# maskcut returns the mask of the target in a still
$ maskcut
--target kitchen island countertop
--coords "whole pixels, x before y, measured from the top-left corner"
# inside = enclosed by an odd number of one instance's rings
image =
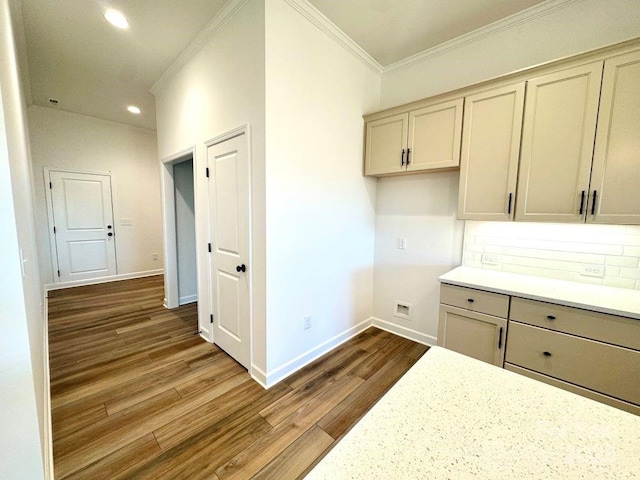
[[[306,478],[310,480],[371,479],[473,478],[488,479],[640,479],[640,417],[573,394],[528,378],[438,347],[432,347],[317,465]]]

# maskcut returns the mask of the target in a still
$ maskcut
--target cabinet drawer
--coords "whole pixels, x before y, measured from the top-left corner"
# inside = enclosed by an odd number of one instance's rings
[[[512,297],[509,318],[516,321],[574,335],[622,346],[640,351],[640,320],[590,311],[576,308],[557,305],[523,298]]]
[[[510,321],[505,361],[537,372],[636,404],[640,404],[640,352],[548,330]]]
[[[441,294],[440,301],[444,304],[466,309],[477,312],[504,318],[507,318],[509,307],[509,295],[499,294],[445,284],[441,284]]]

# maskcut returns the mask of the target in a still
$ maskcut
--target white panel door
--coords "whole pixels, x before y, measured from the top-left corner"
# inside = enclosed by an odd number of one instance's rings
[[[111,179],[109,175],[92,174],[57,171],[49,171],[50,190],[56,254],[58,267],[57,278],[61,282],[117,275],[111,186]]]
[[[246,142],[246,134],[241,135],[208,147],[209,189],[209,216],[211,247],[210,262],[210,288],[213,313],[213,332],[214,342],[245,367],[249,369],[251,352],[250,343],[249,251],[250,192],[249,169]]]

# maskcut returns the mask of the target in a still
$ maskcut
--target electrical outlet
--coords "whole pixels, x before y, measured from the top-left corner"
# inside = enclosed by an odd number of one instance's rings
[[[583,264],[579,275],[595,277],[604,277],[604,273],[605,267],[604,265],[592,264]]]
[[[398,249],[405,250],[407,249],[407,239],[405,238],[398,238]]]
[[[304,330],[306,330],[311,328],[311,319],[312,319],[311,315],[308,315],[304,316]]]
[[[128,218],[121,218],[120,222],[121,226],[132,226],[132,219]]]
[[[498,265],[498,256],[495,254],[482,253],[481,262],[482,264],[493,265]]]

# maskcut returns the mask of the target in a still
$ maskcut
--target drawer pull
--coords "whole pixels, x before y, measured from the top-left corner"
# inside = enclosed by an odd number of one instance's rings
[[[468,297],[467,302],[472,303],[474,302],[474,299],[473,298],[469,298]]]
[[[547,315],[546,319],[547,318],[549,320],[555,320],[556,318],[555,316],[551,315]]]
[[[545,351],[543,353],[544,356],[549,357],[553,354],[549,353],[551,352]]]

